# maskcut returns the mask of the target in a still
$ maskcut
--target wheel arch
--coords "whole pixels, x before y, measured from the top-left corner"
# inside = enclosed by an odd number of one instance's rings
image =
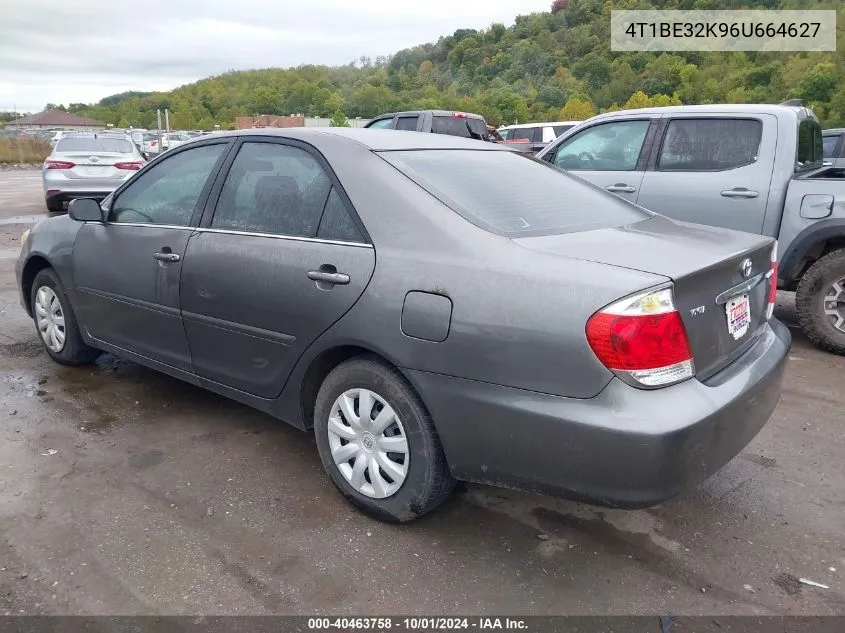
[[[30,256],[24,265],[21,274],[20,290],[23,299],[23,303],[28,314],[32,316],[31,298],[32,294],[32,287],[35,278],[40,271],[49,268],[55,269],[51,262],[42,254],[37,253]]]
[[[383,363],[399,372],[418,396],[428,411],[428,408],[417,386],[397,362],[388,355],[370,346],[358,341],[348,341],[328,346],[316,353],[302,365],[301,378],[289,381],[280,397],[281,417],[289,421],[293,416],[299,416],[299,423],[295,425],[306,430],[313,428],[313,418],[317,396],[321,385],[331,371],[345,361],[359,357],[368,357]],[[295,398],[291,398],[291,394],[296,394]]]
[[[831,252],[845,247],[845,219],[837,219],[819,221],[806,228],[793,239],[784,254],[779,265],[781,286],[785,290],[794,290],[807,269],[816,261]]]

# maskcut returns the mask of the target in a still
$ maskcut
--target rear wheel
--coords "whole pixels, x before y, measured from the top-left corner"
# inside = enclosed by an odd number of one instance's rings
[[[53,360],[61,364],[74,365],[89,363],[99,357],[100,351],[86,345],[82,339],[72,308],[62,285],[53,269],[45,268],[38,273],[34,280],[31,293],[31,308],[38,335],[47,352]]]
[[[800,281],[796,293],[796,306],[799,322],[803,330],[811,341],[820,348],[839,355],[845,355],[845,249],[841,249],[823,256],[809,268]]]
[[[59,199],[51,198],[46,200],[46,207],[49,212],[57,213],[63,211],[63,202]]]
[[[315,409],[314,430],[321,459],[334,484],[346,498],[360,509],[378,519],[393,522],[406,522],[431,511],[448,498],[456,483],[449,472],[439,438],[429,415],[417,394],[398,371],[375,359],[357,358],[342,363],[327,376],[318,393]]]

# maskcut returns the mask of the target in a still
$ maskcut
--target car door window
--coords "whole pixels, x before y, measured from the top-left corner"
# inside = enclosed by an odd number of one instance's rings
[[[331,187],[330,179],[316,159],[306,151],[297,147],[273,143],[248,142],[243,144],[224,182],[210,228],[306,237],[314,236]]]
[[[558,167],[569,170],[606,171],[633,171],[637,164],[650,121],[646,119],[641,120],[619,121],[595,125],[575,135],[563,143],[555,153],[554,164]]]
[[[392,116],[387,118],[379,119],[372,122],[368,125],[367,124],[367,128],[374,129],[386,129],[391,128],[393,120]]]
[[[823,137],[823,156],[825,159],[832,158],[836,158],[836,150],[839,140],[839,136],[834,136],[828,135]]]
[[[531,142],[540,142],[541,138],[540,136],[541,128],[535,127],[529,128],[518,128],[513,130],[513,133],[509,140],[525,140]]]
[[[398,117],[395,129],[399,130],[403,130],[416,131],[419,118],[418,116],[406,116],[402,117]]]
[[[218,143],[194,148],[170,155],[143,173],[116,197],[109,212],[108,221],[115,223],[135,223],[180,226],[189,225],[203,189],[217,162],[228,144]]]
[[[658,159],[657,170],[662,171],[719,171],[733,169],[756,162],[762,137],[762,122],[757,119],[744,119],[712,118],[710,119],[674,119],[668,124]]]
[[[354,220],[347,207],[338,193],[336,188],[332,187],[318,230],[317,237],[323,239],[362,243],[365,241],[361,232]]]

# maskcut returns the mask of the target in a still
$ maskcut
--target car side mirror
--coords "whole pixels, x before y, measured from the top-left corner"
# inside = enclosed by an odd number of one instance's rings
[[[71,200],[68,206],[68,214],[72,219],[82,222],[98,222],[103,221],[104,215],[99,203],[95,200],[90,198],[80,198]]]

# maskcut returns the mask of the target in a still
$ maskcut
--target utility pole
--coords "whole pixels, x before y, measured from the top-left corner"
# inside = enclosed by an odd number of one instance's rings
[[[20,128],[18,125],[18,138],[19,144],[18,142],[19,152],[19,164],[23,164],[24,161],[23,156],[23,152],[22,133]],[[16,104],[13,104],[13,115],[16,121],[18,119],[17,114],[16,108]]]
[[[161,132],[162,124],[162,116],[161,109],[157,109],[157,121],[158,153],[162,153],[162,130]]]

